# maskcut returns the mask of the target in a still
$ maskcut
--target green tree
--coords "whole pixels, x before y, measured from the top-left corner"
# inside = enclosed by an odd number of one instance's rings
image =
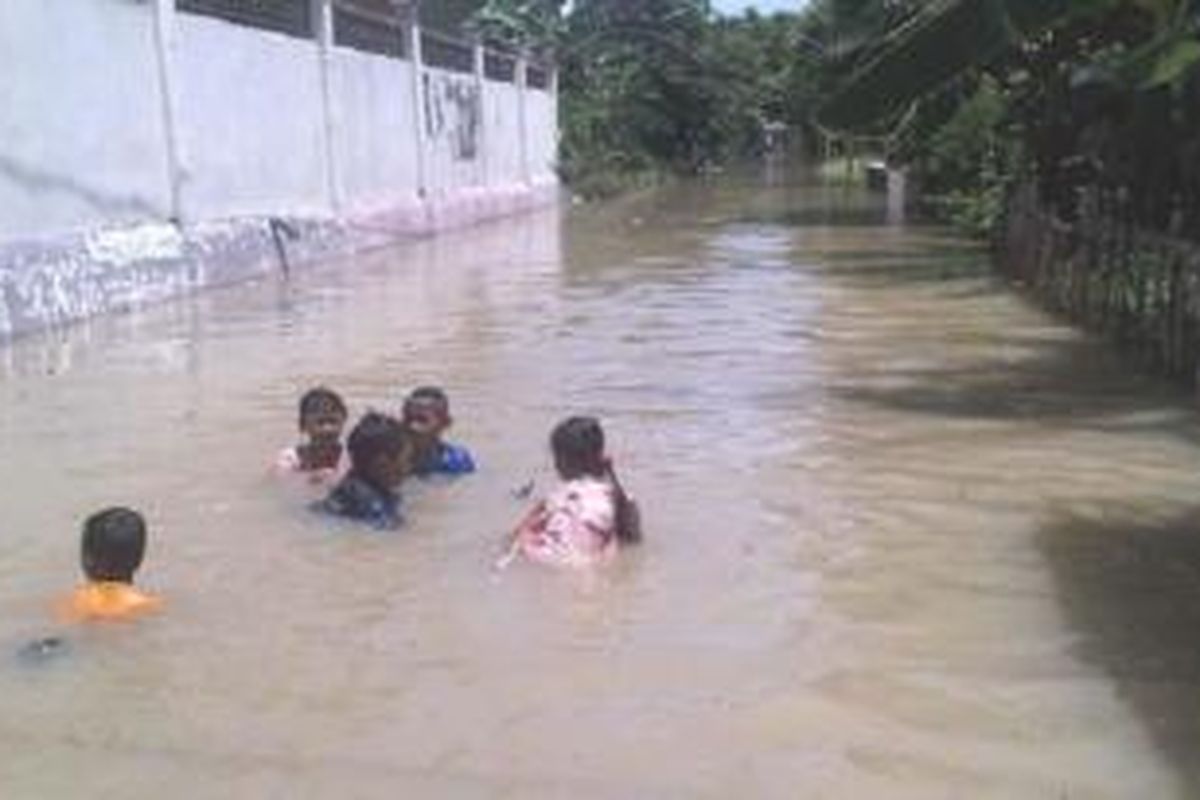
[[[422,17],[428,24],[477,31],[494,44],[530,49],[541,55],[552,55],[559,69],[562,137],[562,162],[565,177],[585,193],[604,192],[622,184],[622,176],[694,170],[754,151],[761,140],[763,124],[770,120],[803,124],[812,101],[807,63],[796,58],[797,49],[815,50],[800,36],[798,15],[763,16],[752,13],[732,20],[713,15],[708,0],[577,0],[569,5],[562,0],[455,0]]]
[[[1005,187],[1015,181],[1035,181],[1043,202],[1063,219],[1073,220],[1085,202],[1104,204],[1143,225],[1160,229],[1194,229],[1200,222],[1200,130],[1196,103],[1200,85],[1200,4],[1197,0],[953,0],[923,8],[859,48],[863,55],[847,63],[829,59],[818,121],[838,129],[891,131],[897,144],[893,155],[913,165],[928,188],[951,200],[959,210],[975,204],[987,213],[973,215],[984,224],[998,212]]]

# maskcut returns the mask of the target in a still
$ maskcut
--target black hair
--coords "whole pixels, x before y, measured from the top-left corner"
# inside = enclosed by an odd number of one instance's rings
[[[606,474],[606,466],[603,459],[604,451],[604,433],[598,420],[592,417],[576,416],[560,422],[554,429],[550,438],[550,445],[555,458],[556,467],[564,479],[571,480],[586,475],[599,478]]]
[[[442,388],[430,385],[426,385],[413,390],[409,396],[410,399],[436,402],[440,404],[448,406],[448,397],[446,393]]]
[[[380,454],[394,455],[410,445],[410,434],[401,422],[390,416],[374,412],[368,412],[356,424],[347,441],[347,445],[353,469],[360,474],[369,471],[374,461]]]
[[[146,544],[146,524],[141,514],[131,509],[122,507],[111,507],[91,515],[84,521],[81,545],[81,564],[86,577],[92,581],[132,582],[133,575],[142,563]]]
[[[419,405],[432,404],[438,407],[444,415],[449,413],[449,401],[446,392],[439,387],[428,385],[419,387],[411,392],[404,401],[403,411],[405,418],[409,418],[413,410]]]
[[[299,422],[302,427],[305,417],[311,414],[327,410],[337,412],[344,417],[348,415],[347,407],[339,394],[332,390],[323,386],[311,389],[304,393],[299,402]]]

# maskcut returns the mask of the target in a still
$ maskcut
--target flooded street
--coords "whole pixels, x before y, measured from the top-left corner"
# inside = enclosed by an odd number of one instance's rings
[[[239,797],[936,798],[1188,798],[1200,794],[1200,559],[1200,424],[1185,399],[1009,292],[989,273],[985,253],[939,229],[889,224],[882,200],[832,188],[732,179],[594,206],[539,214],[299,272],[291,284],[265,280],[19,342],[0,353],[0,797]],[[473,448],[483,471],[456,484],[407,486],[408,528],[388,536],[333,524],[304,510],[309,497],[266,476],[276,451],[295,440],[295,400],[317,382],[339,389],[353,408],[397,409],[406,390],[428,382],[446,386],[455,411],[452,438]],[[539,491],[551,485],[547,432],[568,413],[599,414],[626,481],[642,502],[648,541],[603,575],[558,575],[523,564],[496,576],[488,567],[523,506],[512,491],[534,477]],[[28,638],[56,633],[49,605],[78,580],[78,526],[85,514],[115,502],[145,510],[152,546],[139,580],[166,596],[166,613],[142,623],[68,632],[70,652],[43,665],[21,665],[10,655]]]

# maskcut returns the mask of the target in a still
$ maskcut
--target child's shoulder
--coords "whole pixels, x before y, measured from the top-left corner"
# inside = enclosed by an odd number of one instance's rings
[[[336,467],[305,468],[304,464],[297,447],[293,446],[280,451],[271,468],[271,474],[278,477],[299,477],[306,478],[308,483],[320,486],[335,484],[345,473],[345,469],[340,462]]]
[[[613,488],[611,482],[603,478],[586,475],[568,480],[561,481],[554,491],[602,495],[611,495]]]
[[[611,508],[614,502],[614,494],[613,487],[608,481],[592,477],[583,477],[562,482],[551,490],[546,499],[549,506],[577,506],[587,509],[598,509]]]
[[[440,449],[439,458],[439,472],[455,475],[473,473],[476,469],[476,463],[469,449],[462,445],[447,442],[443,442]]]
[[[403,521],[399,496],[379,490],[353,474],[348,474],[332,489],[325,499],[314,504],[313,508],[324,513],[365,522],[377,528],[390,529],[401,527]]]
[[[93,620],[108,620],[129,618],[157,610],[164,604],[162,598],[142,591],[129,584],[100,582],[81,585],[60,603],[57,614],[65,621],[78,622]]]

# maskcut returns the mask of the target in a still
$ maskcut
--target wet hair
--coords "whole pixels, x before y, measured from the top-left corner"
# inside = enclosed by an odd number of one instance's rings
[[[323,386],[308,390],[301,398],[299,402],[299,424],[302,428],[305,418],[310,415],[327,411],[338,413],[344,418],[348,416],[348,410],[342,398],[337,392]]]
[[[141,514],[131,509],[122,507],[112,507],[91,515],[84,521],[81,545],[81,562],[84,573],[89,580],[98,582],[105,581],[130,583],[144,556],[146,543],[146,524]]]
[[[598,420],[592,417],[577,416],[566,419],[555,427],[550,438],[551,449],[554,455],[556,467],[565,480],[570,480],[584,476],[603,477],[607,471],[604,461],[604,433]]]
[[[426,385],[419,387],[410,393],[409,398],[429,402],[433,402],[446,407],[449,405],[448,397],[445,391],[439,387]]]
[[[406,422],[415,415],[416,410],[421,407],[432,406],[444,417],[449,417],[449,401],[446,392],[438,386],[421,386],[411,392],[405,400],[403,406],[403,416]]]
[[[374,412],[368,412],[356,424],[347,441],[347,447],[353,469],[360,474],[370,470],[378,455],[393,455],[410,446],[410,434],[401,422],[390,416]]]

